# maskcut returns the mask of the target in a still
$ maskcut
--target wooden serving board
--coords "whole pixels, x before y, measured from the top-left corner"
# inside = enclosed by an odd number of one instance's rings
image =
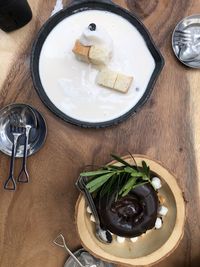
[[[62,267],[67,257],[63,250],[54,246],[52,242],[59,232],[63,232],[70,248],[74,250],[81,246],[74,223],[74,209],[78,194],[74,183],[83,166],[89,164],[103,164],[110,161],[109,153],[113,152],[119,155],[125,155],[129,151],[133,153],[145,154],[160,161],[175,174],[184,193],[187,204],[187,219],[185,227],[185,235],[176,251],[162,262],[156,265],[160,267],[179,266],[199,266],[200,260],[200,202],[199,198],[200,194],[200,145],[200,125],[199,121],[200,113],[200,95],[199,84],[200,71],[187,68],[180,64],[173,54],[171,46],[171,34],[177,22],[186,16],[193,14],[200,13],[200,1],[174,0],[126,0],[116,0],[115,2],[136,13],[148,28],[165,59],[165,66],[156,84],[149,101],[135,117],[131,116],[128,120],[114,127],[103,129],[83,129],[65,123],[49,111],[41,102],[34,89],[30,75],[29,62],[32,43],[39,29],[48,18],[55,4],[55,0],[29,0],[34,15],[32,21],[25,27],[15,32],[8,34],[0,31],[0,108],[14,102],[21,102],[31,104],[44,114],[48,127],[48,137],[45,145],[37,154],[30,157],[28,163],[31,180],[30,184],[23,184],[19,185],[16,192],[8,192],[3,189],[3,182],[8,175],[9,157],[0,153],[0,267]],[[17,159],[16,168],[16,175],[19,170],[21,162]]]

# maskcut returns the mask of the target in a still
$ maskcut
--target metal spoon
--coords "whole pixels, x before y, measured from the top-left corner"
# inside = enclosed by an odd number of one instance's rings
[[[35,127],[36,129],[37,125],[37,118],[34,112],[31,107],[27,106],[22,110],[21,115],[24,124],[25,130],[25,134],[24,151],[23,158],[22,167],[17,180],[18,182],[27,183],[28,183],[29,179],[29,175],[27,169],[27,156],[28,152],[29,136],[31,128]]]
[[[97,239],[103,243],[111,243],[112,241],[112,236],[109,230],[101,228],[99,216],[94,203],[93,199],[91,195],[87,189],[85,183],[83,179],[83,177],[79,177],[79,178],[76,183],[77,188],[83,193],[90,207],[95,220],[96,234]]]
[[[78,259],[67,246],[65,240],[64,236],[61,233],[53,242],[54,244],[63,248],[65,248],[65,249],[75,261],[80,267],[96,267],[96,265],[86,265],[86,266],[81,263]]]
[[[200,43],[197,44],[193,43],[195,44],[190,44],[183,46],[179,48],[180,50],[178,55],[181,60],[185,62],[190,61],[192,61],[196,59],[200,54]]]

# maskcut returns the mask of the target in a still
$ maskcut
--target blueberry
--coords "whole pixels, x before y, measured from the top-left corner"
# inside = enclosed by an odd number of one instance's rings
[[[91,23],[88,27],[91,31],[95,31],[96,29],[96,24],[95,23]]]

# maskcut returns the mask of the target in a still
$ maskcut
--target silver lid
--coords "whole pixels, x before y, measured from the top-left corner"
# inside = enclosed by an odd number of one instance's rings
[[[172,36],[172,44],[173,50],[176,56],[179,60],[180,61],[187,66],[193,68],[200,68],[200,14],[196,14],[185,18],[179,22],[175,28],[173,33]]]
[[[114,267],[115,265],[111,263],[105,262],[101,260],[96,258],[82,248],[73,253],[79,260],[83,265],[88,267],[90,266],[107,267]],[[64,266],[65,267],[79,267],[77,263],[75,262],[71,256],[67,259],[67,260]]]

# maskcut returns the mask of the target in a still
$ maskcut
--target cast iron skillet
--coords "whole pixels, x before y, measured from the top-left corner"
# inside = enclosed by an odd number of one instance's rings
[[[94,127],[96,128],[105,127],[118,124],[120,122],[126,119],[132,114],[136,114],[137,111],[142,107],[149,97],[153,89],[153,86],[161,71],[164,65],[164,60],[161,54],[155,45],[149,33],[145,27],[142,23],[137,17],[126,10],[120,7],[109,0],[76,0],[71,3],[68,7],[62,10],[50,18],[43,26],[39,32],[37,37],[34,43],[31,54],[31,72],[34,85],[37,92],[39,96],[45,105],[54,113],[65,121],[79,126],[89,128]],[[148,48],[152,55],[155,61],[155,68],[144,94],[137,104],[125,114],[115,119],[108,121],[97,123],[93,123],[82,121],[77,120],[72,118],[68,116],[57,108],[50,100],[45,92],[40,79],[39,70],[39,59],[41,50],[44,43],[48,35],[55,26],[61,21],[65,18],[75,13],[80,12],[91,9],[100,10],[104,10],[112,12],[121,16],[127,20],[133,25],[137,28],[137,29],[142,35],[146,43]]]

